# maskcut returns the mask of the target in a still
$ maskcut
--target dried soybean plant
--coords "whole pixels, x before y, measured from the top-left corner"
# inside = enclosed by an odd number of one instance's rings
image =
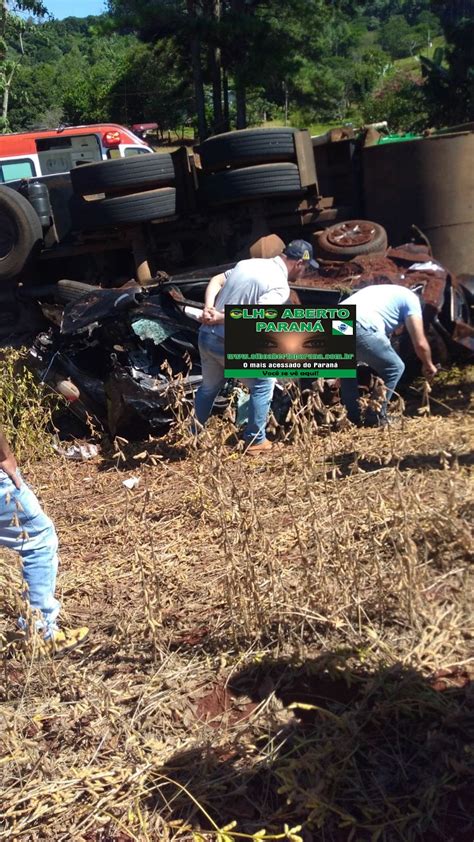
[[[337,430],[337,419],[312,415],[308,402],[292,406],[293,426],[282,449],[262,458],[247,456],[228,438],[233,429],[216,417],[198,438],[177,430],[166,440],[139,445],[138,460],[124,443],[119,470],[104,463],[80,464],[51,461],[32,467],[32,477],[48,495],[48,507],[60,533],[62,552],[59,587],[65,621],[91,625],[90,644],[62,661],[25,662],[12,649],[2,661],[1,788],[9,794],[0,808],[0,838],[69,840],[134,839],[190,842],[199,838],[239,840],[268,828],[262,839],[286,838],[285,823],[298,836],[319,835],[332,842],[344,834],[386,842],[413,841],[435,832],[454,801],[458,816],[471,759],[465,751],[469,706],[455,688],[436,695],[429,678],[437,670],[467,670],[471,630],[469,611],[469,523],[474,503],[466,472],[471,439],[463,416],[406,419],[404,430]],[[322,706],[297,695],[304,682],[322,681],[322,688],[348,686],[348,695]],[[260,699],[230,696],[238,672],[252,676],[261,668]],[[1,566],[12,624],[21,583],[14,567]],[[279,681],[292,680],[295,706],[289,710],[276,695]],[[121,484],[131,472],[141,480],[132,492]],[[281,669],[274,682],[268,663]]]
[[[33,374],[24,364],[25,350],[2,349],[0,359],[1,376],[0,381],[0,416],[3,429],[18,459],[24,464],[25,460],[31,461],[51,454],[54,434],[53,413],[61,406],[65,405],[64,399],[38,384]]]

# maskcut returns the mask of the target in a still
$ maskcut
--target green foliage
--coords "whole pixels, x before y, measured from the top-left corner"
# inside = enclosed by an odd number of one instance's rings
[[[66,82],[63,93],[63,112],[65,121],[72,124],[90,123],[108,121],[113,105],[113,92],[117,79],[124,72],[130,53],[130,39],[113,36],[107,39],[97,38],[91,35],[89,49],[86,54],[75,46],[68,55],[65,70]]]
[[[16,63],[10,94],[9,121],[12,130],[54,125],[61,121],[73,124],[110,120],[127,124],[144,120],[157,122],[163,131],[183,132],[185,126],[198,125],[196,116],[201,107],[200,127],[224,127],[222,114],[214,112],[223,90],[228,90],[227,107],[231,129],[240,119],[254,126],[269,117],[296,120],[300,125],[373,118],[394,120],[393,128],[417,125],[424,119],[433,122],[459,121],[472,110],[472,46],[474,35],[466,22],[444,15],[441,0],[288,0],[285,4],[270,0],[109,0],[109,13],[101,16],[29,23],[22,34],[23,55],[16,35],[8,41],[9,60]],[[439,35],[441,19],[449,40],[441,63],[429,58],[432,40]],[[396,66],[399,61],[407,72],[401,79]],[[421,63],[417,56],[420,51],[429,55]],[[420,86],[422,67],[427,82]],[[216,89],[216,78],[220,79],[222,90]],[[454,87],[457,96],[447,94]]]
[[[177,130],[188,124],[193,115],[193,100],[189,68],[184,64],[171,39],[163,39],[156,47],[139,43],[127,52],[121,69],[109,91],[109,113],[112,120],[122,123],[153,121],[158,123],[162,131]]]
[[[455,0],[447,6],[437,0],[433,0],[434,7],[439,13],[446,40],[446,49],[436,51],[432,59],[422,57],[423,70],[426,81],[425,87],[431,122],[435,126],[451,125],[474,120],[474,17],[471,4],[462,0]]]
[[[409,25],[405,18],[401,15],[395,15],[382,26],[379,35],[379,42],[382,48],[394,59],[399,58],[413,54],[420,44],[420,37],[418,31]]]
[[[0,403],[0,423],[7,439],[18,460],[22,463],[40,458],[52,451],[52,413],[60,404],[60,399],[51,392],[47,392],[37,384],[31,372],[24,365],[24,353],[11,349],[1,351]]]
[[[0,114],[0,132],[10,131],[8,112],[11,88],[24,54],[24,45],[23,40],[24,36],[32,26],[31,20],[26,20],[18,15],[18,12],[27,12],[36,17],[46,14],[46,9],[40,0],[13,0],[8,7],[7,0],[1,0],[0,7],[0,93],[2,100],[2,106]]]
[[[390,130],[396,132],[421,131],[429,124],[428,110],[423,86],[409,74],[398,73],[392,76],[386,80],[377,92],[366,99],[361,108],[364,121],[368,123],[387,120]]]

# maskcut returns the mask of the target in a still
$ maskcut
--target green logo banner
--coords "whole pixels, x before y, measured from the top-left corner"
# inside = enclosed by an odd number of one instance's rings
[[[225,306],[225,376],[235,378],[274,377],[281,378],[347,378],[356,376],[356,363],[355,348],[356,334],[355,305],[333,307],[305,307],[290,305],[244,307],[231,305]]]

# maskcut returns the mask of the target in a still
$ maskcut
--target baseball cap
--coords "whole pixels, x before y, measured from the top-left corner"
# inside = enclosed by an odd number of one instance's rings
[[[285,248],[282,253],[290,259],[306,261],[309,266],[315,269],[319,269],[319,264],[313,258],[313,249],[310,243],[301,239],[297,239],[291,241]]]

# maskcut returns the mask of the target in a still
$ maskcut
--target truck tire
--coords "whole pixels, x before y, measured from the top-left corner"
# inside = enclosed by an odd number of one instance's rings
[[[38,215],[30,203],[23,196],[13,189],[2,185],[0,189],[0,281],[4,281],[14,279],[22,272],[33,253],[39,246],[43,238],[42,228]]]
[[[129,158],[119,158],[102,162],[80,166],[70,171],[72,185],[75,193],[82,196],[100,193],[111,193],[129,190],[135,191],[173,184],[175,179],[175,171],[172,157],[169,153],[157,154],[139,155]]]
[[[245,166],[252,164],[292,161],[296,160],[295,142],[294,137],[299,130],[294,128],[265,128],[261,129],[247,129],[235,131],[215,136],[204,141],[197,149],[203,170],[214,171],[230,166],[234,167]]]
[[[58,281],[55,287],[55,299],[58,303],[67,304],[78,300],[90,292],[101,288],[101,287],[77,281],[66,279]]]
[[[333,260],[348,260],[362,255],[386,251],[387,246],[387,235],[385,229],[377,223],[366,220],[350,220],[329,227],[314,238],[316,255],[322,259]]]
[[[157,190],[123,196],[103,199],[91,202],[80,201],[71,207],[71,214],[73,226],[76,230],[89,230],[114,226],[140,224],[156,219],[169,217],[174,215],[176,211],[176,189],[171,187],[167,187]]]
[[[223,171],[219,173],[202,175],[199,190],[199,197],[205,204],[214,205],[230,204],[251,199],[263,198],[269,196],[291,195],[305,192],[301,185],[299,170],[296,164],[288,163],[276,163]]]

